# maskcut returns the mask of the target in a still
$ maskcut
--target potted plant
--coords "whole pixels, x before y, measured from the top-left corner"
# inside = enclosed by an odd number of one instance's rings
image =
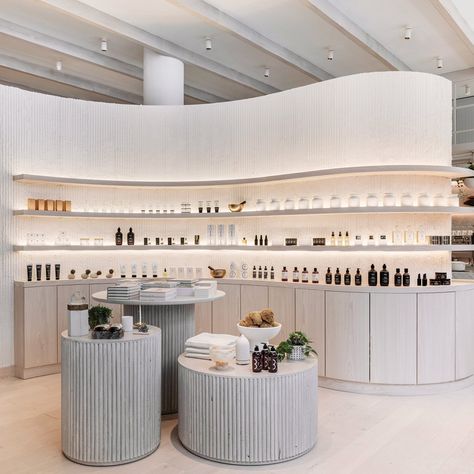
[[[109,308],[104,306],[98,305],[99,306],[94,306],[89,309],[88,314],[88,318],[89,326],[91,330],[96,326],[102,324],[107,324],[112,316],[112,310]]]
[[[284,359],[286,355],[289,360],[302,360],[311,353],[317,354],[315,350],[311,347],[310,343],[311,343],[305,334],[299,331],[291,333],[286,341],[282,341],[278,346],[276,350],[280,361]]]

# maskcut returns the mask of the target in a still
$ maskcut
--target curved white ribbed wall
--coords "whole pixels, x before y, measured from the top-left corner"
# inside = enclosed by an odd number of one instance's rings
[[[37,190],[13,184],[12,175],[22,173],[59,176],[111,179],[164,180],[191,180],[245,178],[323,169],[385,164],[416,164],[449,166],[451,161],[451,83],[446,79],[423,73],[385,72],[349,76],[258,98],[226,103],[194,106],[134,106],[88,102],[33,93],[9,87],[0,86],[1,225],[4,231],[0,236],[1,268],[0,299],[2,303],[0,322],[0,367],[12,365],[13,361],[13,296],[12,275],[18,275],[25,261],[14,256],[11,245],[24,240],[24,227],[12,219],[11,210],[25,205],[24,194]],[[66,188],[48,187],[62,194]]]

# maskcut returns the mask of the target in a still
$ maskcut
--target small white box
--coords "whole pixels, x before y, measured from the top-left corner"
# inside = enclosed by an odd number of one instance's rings
[[[213,296],[212,289],[210,286],[203,286],[199,285],[201,286],[196,286],[194,289],[194,296],[197,298],[207,298],[211,297],[212,294]]]
[[[193,296],[194,294],[194,288],[190,287],[178,287],[177,290],[177,295],[180,296]]]
[[[216,293],[217,289],[217,281],[213,280],[200,280],[200,281],[196,283],[195,288],[199,287],[203,287],[210,288],[210,292],[209,295],[213,297]]]

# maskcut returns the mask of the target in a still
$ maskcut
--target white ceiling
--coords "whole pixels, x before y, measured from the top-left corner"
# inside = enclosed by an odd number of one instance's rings
[[[187,103],[211,102],[217,100],[235,100],[309,84],[323,77],[314,72],[322,69],[325,77],[335,77],[362,72],[391,70],[401,68],[440,74],[453,73],[474,68],[474,0],[207,0],[207,4],[199,0],[68,0],[0,0],[0,81],[50,93],[93,100],[141,102],[142,89],[141,76],[143,44],[134,34],[143,29],[153,41],[163,39],[173,43],[172,47],[186,55],[185,78],[188,93],[196,98],[187,97]],[[216,9],[239,26],[219,25],[209,13]],[[412,40],[403,40],[403,32],[406,25],[413,27]],[[100,52],[100,40],[107,37],[109,48],[107,53]],[[205,51],[204,37],[212,37],[213,51]],[[41,42],[32,32],[48,35],[48,43]],[[436,69],[436,57],[443,57],[444,69]],[[59,72],[53,69],[58,58],[63,62],[63,70]],[[118,59],[117,65],[102,65],[104,59]],[[89,54],[87,58],[77,56],[75,46]],[[327,61],[328,49],[334,49],[334,61]],[[272,70],[269,79],[263,76],[265,66]],[[123,67],[133,68],[134,74],[124,74]],[[31,38],[25,41],[26,30]],[[115,18],[104,17],[100,11]],[[121,20],[118,30],[116,19]]]

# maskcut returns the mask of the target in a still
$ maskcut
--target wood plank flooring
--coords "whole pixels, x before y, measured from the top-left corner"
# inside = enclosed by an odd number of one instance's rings
[[[60,449],[60,375],[52,375],[28,380],[9,378],[0,379],[0,470],[1,474],[84,473],[179,473],[206,474],[248,472],[270,473],[361,474],[474,474],[474,386],[447,394],[415,397],[401,397],[360,395],[320,389],[319,414],[319,439],[317,447],[304,457],[279,465],[245,468],[208,462],[192,455],[182,448],[176,436],[176,419],[163,420],[161,446],[154,454],[136,463],[110,468],[96,468],[77,465],[64,458]]]

